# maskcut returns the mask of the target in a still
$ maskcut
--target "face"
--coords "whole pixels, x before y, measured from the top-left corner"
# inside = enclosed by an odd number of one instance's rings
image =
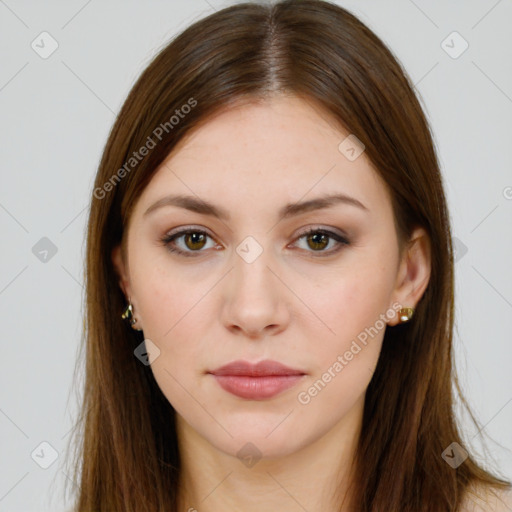
[[[127,234],[127,262],[121,261],[118,248],[113,255],[126,296],[131,298],[138,323],[154,348],[151,368],[160,388],[175,409],[178,423],[225,453],[234,454],[249,441],[265,456],[287,455],[309,445],[343,423],[361,404],[378,360],[386,324],[396,323],[401,266],[390,198],[384,184],[363,153],[354,159],[360,149],[321,112],[297,97],[279,97],[265,103],[245,105],[212,118],[178,146],[158,170],[134,207]],[[237,359],[252,363],[270,359],[302,373],[294,377],[269,377],[254,384],[259,377],[217,377],[209,373]],[[193,201],[209,202],[222,216],[209,215],[207,208],[193,208]],[[327,207],[311,202],[329,195],[345,196],[345,200],[333,200]],[[163,198],[180,195],[191,199],[179,205]],[[230,392],[220,384],[235,386]]]

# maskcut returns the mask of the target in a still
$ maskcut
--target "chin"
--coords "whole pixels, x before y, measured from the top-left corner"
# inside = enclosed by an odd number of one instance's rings
[[[276,435],[275,438],[272,433],[269,437],[253,431],[252,429],[248,429],[246,434],[237,434],[233,439],[225,440],[219,444],[214,443],[218,449],[232,456],[237,458],[248,467],[260,460],[273,459],[287,456],[297,451],[301,448],[300,440],[294,439],[290,441],[291,435],[288,433],[283,436]]]

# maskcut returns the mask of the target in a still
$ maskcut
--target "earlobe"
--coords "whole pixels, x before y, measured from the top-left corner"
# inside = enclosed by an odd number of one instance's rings
[[[111,257],[114,267],[119,279],[119,285],[124,294],[127,304],[121,315],[123,320],[128,320],[132,328],[138,331],[142,331],[142,328],[136,325],[141,325],[139,320],[134,315],[134,306],[132,303],[132,296],[128,270],[123,257],[121,243],[112,250]]]
[[[399,303],[404,308],[416,308],[416,307],[427,287],[430,279],[431,267],[431,245],[429,236],[425,229],[419,227],[414,230],[403,256],[398,273],[396,287],[393,294],[393,300]],[[400,322],[398,313],[396,317],[387,324],[389,325],[395,325]]]

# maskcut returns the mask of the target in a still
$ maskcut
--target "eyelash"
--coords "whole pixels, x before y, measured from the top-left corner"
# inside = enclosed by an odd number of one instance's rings
[[[176,253],[181,256],[190,257],[197,257],[204,250],[191,251],[187,251],[171,246],[175,239],[188,234],[203,234],[213,239],[207,232],[201,229],[188,228],[172,234],[168,234],[161,238],[160,241],[170,253]],[[336,241],[338,245],[337,248],[331,249],[327,251],[323,250],[315,251],[305,251],[313,253],[314,257],[325,257],[337,253],[344,246],[350,245],[350,241],[344,237],[336,233],[329,230],[317,228],[312,228],[300,234],[296,240],[299,240],[312,234],[320,234],[325,235]]]

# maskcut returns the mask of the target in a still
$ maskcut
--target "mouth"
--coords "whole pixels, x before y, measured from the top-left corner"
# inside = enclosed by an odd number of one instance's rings
[[[230,393],[241,398],[252,400],[263,400],[271,398],[281,393],[297,384],[306,374],[304,371],[286,366],[278,362],[267,360],[254,364],[240,360],[230,363],[208,373],[212,375],[221,388]]]

